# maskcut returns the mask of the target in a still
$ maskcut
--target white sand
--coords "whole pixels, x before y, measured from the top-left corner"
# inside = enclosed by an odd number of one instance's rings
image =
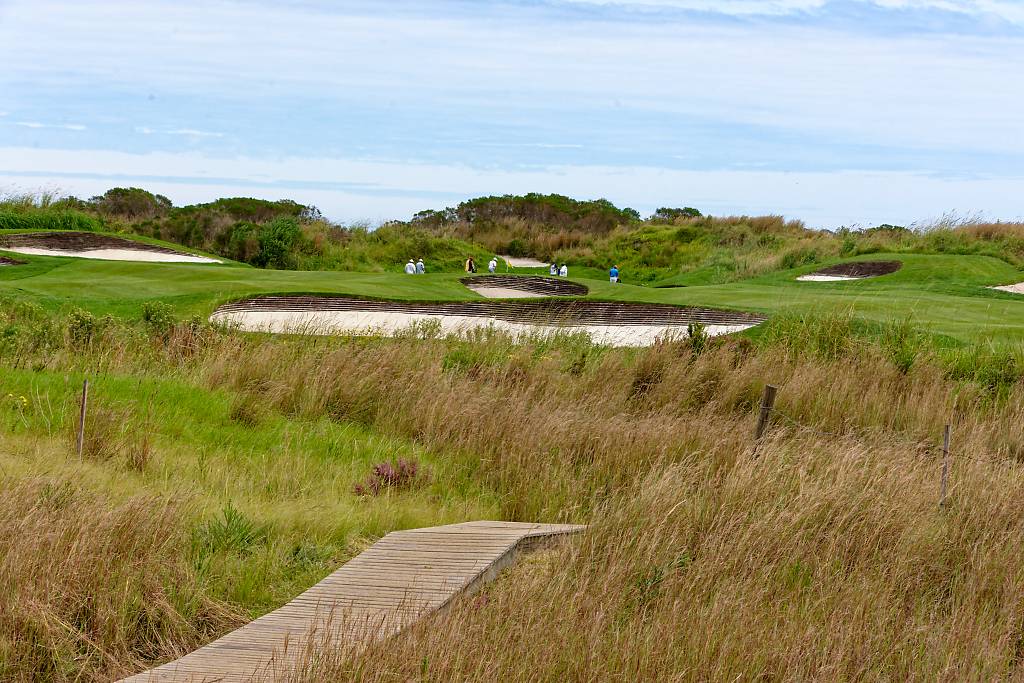
[[[548,267],[550,264],[532,258],[505,256],[499,256],[499,258],[504,259],[511,267],[534,268]]]
[[[330,335],[340,333],[370,335],[377,334],[389,335],[409,330],[412,324],[439,321],[442,333],[461,333],[475,328],[490,327],[516,335],[587,332],[596,343],[613,346],[647,346],[662,338],[682,338],[686,336],[686,327],[662,325],[596,325],[574,326],[536,325],[473,316],[425,314],[377,311],[228,311],[211,315],[211,321],[223,323],[244,331]],[[708,334],[714,336],[741,331],[754,325],[748,324],[733,325],[708,325],[704,328]]]
[[[501,287],[490,287],[474,285],[465,285],[471,290],[487,298],[543,298],[545,295],[538,294],[516,289]]]
[[[808,274],[810,275],[805,275],[795,278],[799,281],[828,282],[847,281],[865,279],[856,277],[844,276],[821,275]]]
[[[995,286],[989,288],[992,289],[1013,293],[1020,294],[1024,294],[1024,283],[1019,283],[1015,284],[1001,286]]]
[[[101,260],[182,263],[222,263],[222,261],[205,257],[185,254],[165,253],[152,251],[131,249],[113,249],[107,248],[81,251],[50,249],[45,248],[12,246],[3,248],[7,251],[30,255],[74,257]]]

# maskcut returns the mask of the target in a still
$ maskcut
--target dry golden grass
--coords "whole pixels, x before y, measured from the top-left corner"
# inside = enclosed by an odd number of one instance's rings
[[[486,600],[470,599],[399,638],[357,654],[328,656],[293,680],[991,680],[1017,677],[1024,615],[1020,504],[1024,496],[1021,472],[958,461],[955,492],[947,511],[936,508],[936,463],[909,449],[866,450],[853,444],[789,438],[765,449],[760,460],[741,459],[726,469],[696,457],[638,479],[628,492],[596,510],[586,535],[545,564],[523,567],[493,587]]]
[[[470,599],[409,633],[363,653],[323,652],[298,680],[835,680],[1016,680],[1024,633],[1024,517],[1024,387],[1016,384],[999,391],[956,381],[925,353],[908,367],[895,364],[884,348],[848,340],[827,348],[823,358],[777,345],[724,340],[698,353],[686,343],[667,343],[643,351],[603,350],[567,340],[520,345],[482,334],[474,341],[408,337],[392,340],[283,339],[211,334],[186,343],[173,334],[161,348],[118,341],[87,359],[112,373],[141,368],[231,391],[240,398],[234,420],[250,420],[249,408],[362,423],[379,433],[409,438],[452,462],[501,499],[501,518],[590,524],[585,536],[493,585],[485,600]],[[757,402],[766,381],[780,386],[778,411],[758,460],[751,457],[751,435]],[[938,509],[941,429],[953,424],[954,454],[949,505]],[[121,666],[163,654],[137,645],[106,649]],[[48,353],[48,368],[65,368],[83,362],[80,354]],[[96,571],[96,590],[119,583]],[[105,533],[89,528],[82,533],[101,540]],[[180,627],[201,630],[192,616]],[[34,574],[20,565],[9,576]]]
[[[906,374],[870,347],[829,362],[727,343],[695,358],[684,344],[646,349],[635,361],[618,352],[601,355],[574,376],[558,355],[526,365],[513,349],[505,362],[466,374],[442,370],[443,344],[341,346],[312,354],[270,344],[224,349],[208,367],[212,383],[262,391],[281,410],[333,414],[404,434],[477,464],[480,475],[503,494],[508,519],[587,522],[592,526],[580,543],[562,551],[550,570],[523,574],[498,586],[484,606],[475,599],[406,636],[354,657],[322,658],[306,679],[435,680],[527,680],[972,679],[1015,678],[1024,620],[1023,504],[1024,393],[1017,387],[1002,401],[976,386],[950,383],[938,367],[921,362]],[[766,379],[781,386],[778,410],[809,427],[795,427],[779,415],[758,460],[751,459],[750,438],[755,404]],[[940,458],[936,445],[945,421],[954,423],[953,487],[947,510],[938,510]]]
[[[178,655],[202,644],[238,620],[237,615],[201,594],[181,549],[187,547],[176,506],[157,498],[136,498],[120,505],[89,494],[65,480],[30,481],[5,479],[0,504],[0,651],[0,679],[7,681],[63,680],[108,681],[137,670],[146,662]]]

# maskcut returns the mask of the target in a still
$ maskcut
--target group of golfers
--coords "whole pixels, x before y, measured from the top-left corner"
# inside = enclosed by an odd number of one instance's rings
[[[425,265],[423,259],[421,258],[417,260],[409,259],[408,263],[405,265],[404,272],[410,275],[425,274]],[[553,276],[568,277],[568,266],[564,263],[559,266],[552,262],[549,266],[549,274]],[[477,268],[474,259],[470,255],[465,262],[465,271],[469,273],[477,273]],[[614,265],[609,271],[610,283],[620,283],[618,265]],[[488,262],[487,266],[489,273],[495,273],[498,265],[498,260],[496,256]]]

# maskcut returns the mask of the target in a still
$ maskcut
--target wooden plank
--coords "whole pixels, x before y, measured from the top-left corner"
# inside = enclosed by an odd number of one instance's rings
[[[312,644],[344,644],[355,647],[397,634],[425,616],[446,607],[457,595],[473,592],[541,538],[557,538],[581,531],[583,527],[572,525],[481,521],[393,532],[287,604],[177,660],[125,679],[123,683],[233,683],[264,674],[285,673],[300,662]]]

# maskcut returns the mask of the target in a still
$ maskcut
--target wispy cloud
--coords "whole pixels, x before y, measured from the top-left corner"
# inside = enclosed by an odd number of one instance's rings
[[[187,128],[180,128],[163,131],[163,132],[170,135],[177,135],[193,137],[212,137],[216,138],[223,137],[225,134],[218,132],[213,132]]]
[[[798,12],[819,9],[825,6],[828,0],[562,0],[571,4],[628,7],[637,8],[662,9],[666,8],[733,15],[782,15]]]
[[[1024,5],[1018,0],[560,0],[566,4],[656,10],[676,10],[735,16],[784,16],[802,13],[821,12],[830,8],[858,4],[893,10],[915,10],[947,12],[976,16],[990,16],[1014,23],[1024,23]]]
[[[224,133],[185,128],[164,129],[160,130],[145,127],[135,127],[136,132],[146,135],[167,135],[186,136],[198,138],[219,138],[224,137]]]
[[[23,127],[35,129],[55,129],[77,131],[83,131],[87,130],[87,126],[80,124],[52,124],[34,121],[19,121],[17,122],[13,122],[13,125]]]

